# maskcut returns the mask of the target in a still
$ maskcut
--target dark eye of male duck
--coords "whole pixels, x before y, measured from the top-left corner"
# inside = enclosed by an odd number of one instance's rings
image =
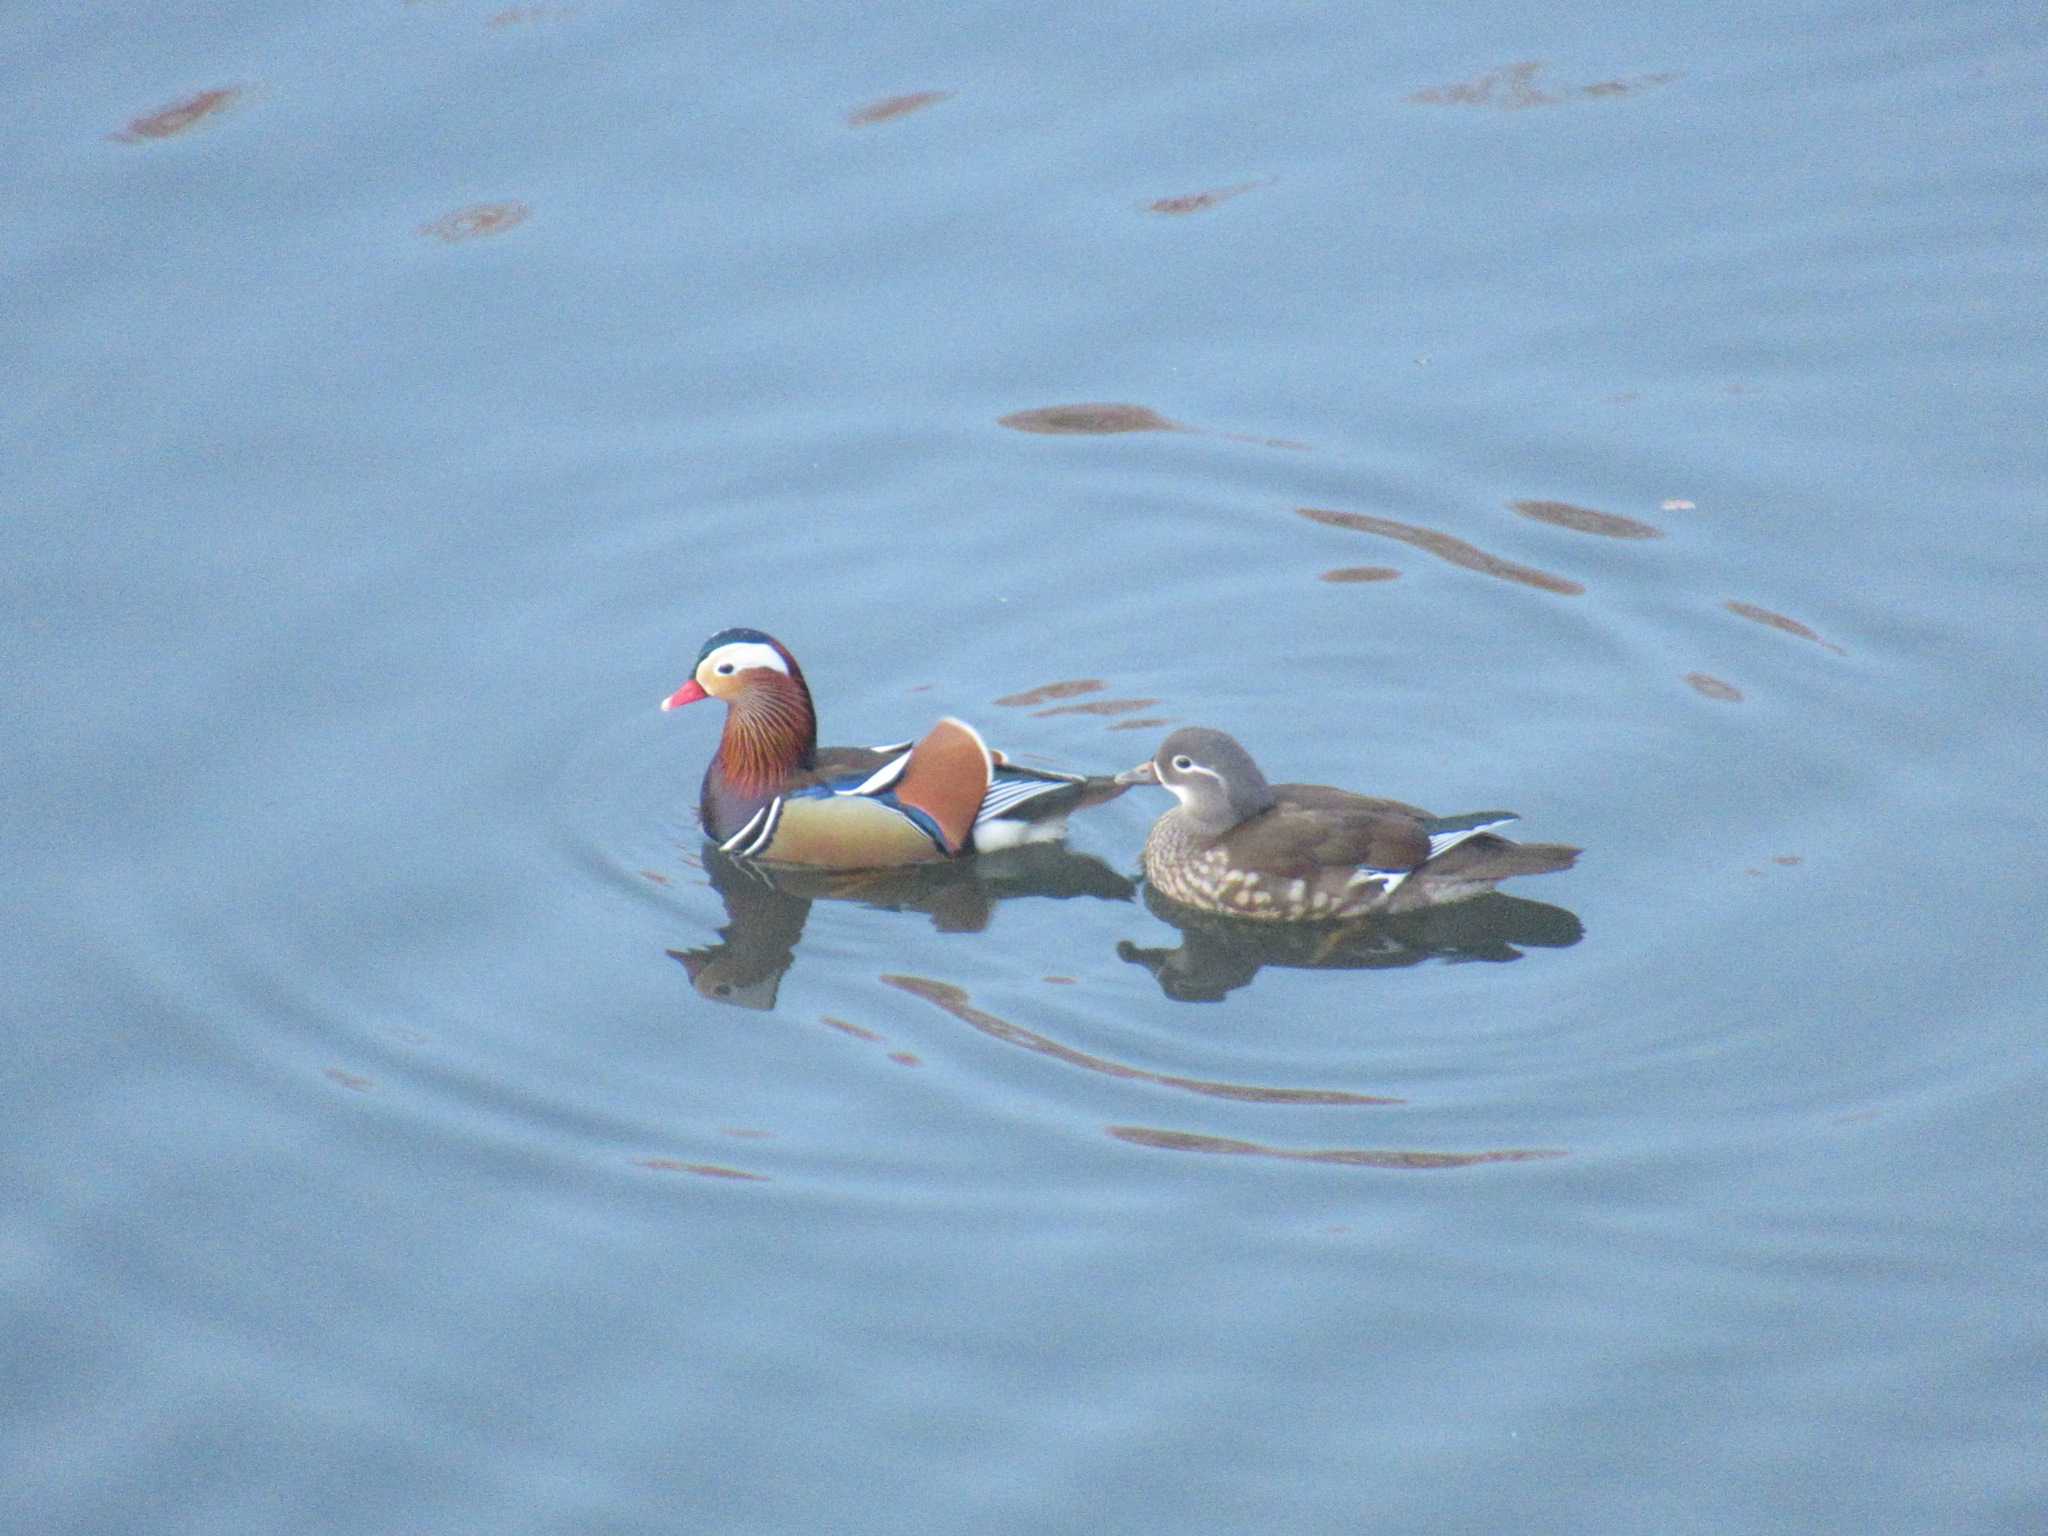
[[[662,702],[664,711],[712,698],[728,706],[721,739],[703,778],[699,812],[706,832],[726,853],[741,858],[837,869],[878,868],[945,859],[1061,837],[1070,811],[1114,798],[1125,788],[1118,780],[1021,768],[989,749],[972,726],[948,716],[919,739],[875,747],[818,748],[813,699],[795,658],[777,639],[757,629],[731,628],[713,635],[701,649],[692,677]]]
[[[1515,844],[1492,830],[1519,818],[1500,810],[1439,819],[1413,806],[1319,785],[1270,784],[1243,746],[1224,732],[1191,726],[1171,733],[1151,759],[1115,777],[1120,784],[1154,783],[1172,792],[1180,803],[1154,823],[1142,853],[1146,878],[1162,895],[1196,909],[1268,921],[1316,921],[1412,910],[1482,895],[1504,878],[1570,869],[1580,850],[1557,844]]]

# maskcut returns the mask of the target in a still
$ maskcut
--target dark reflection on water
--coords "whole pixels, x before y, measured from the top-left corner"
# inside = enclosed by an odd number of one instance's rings
[[[108,138],[114,142],[138,143],[168,138],[184,132],[226,110],[243,95],[243,87],[231,86],[202,91],[191,97],[132,120],[123,130],[109,134]]]
[[[734,1181],[768,1182],[768,1175],[722,1165],[687,1161],[663,1157],[633,1159],[634,1166],[658,1172],[686,1173],[710,1179]]]
[[[567,20],[579,13],[576,6],[514,6],[499,11],[487,18],[486,25],[494,29]]]
[[[874,871],[835,871],[767,867],[735,860],[707,841],[702,852],[703,866],[729,917],[718,944],[665,951],[685,968],[697,993],[709,999],[763,1012],[775,1008],[780,980],[793,963],[812,904],[818,900],[849,901],[881,910],[924,913],[941,933],[984,932],[999,902],[1023,897],[1133,899],[1135,883],[1100,860],[1054,844],[1038,844],[964,860]]]
[[[1146,211],[1164,215],[1184,215],[1210,209],[1223,202],[1272,184],[1273,178],[1266,178],[1223,188],[1160,199],[1144,205]]]
[[[1507,561],[1444,533],[1367,514],[1304,507],[1296,509],[1300,515],[1318,523],[1393,539],[1423,550],[1457,566],[1562,595],[1582,595],[1585,589],[1580,583],[1546,572]]]
[[[1005,707],[1026,707],[1058,700],[1075,698],[1104,690],[1106,684],[1098,679],[1078,679],[1051,683],[993,700],[994,705]],[[1152,698],[1084,700],[1078,703],[1058,704],[1051,708],[1034,711],[1034,718],[1062,715],[1120,716],[1155,706],[1162,701]],[[1113,730],[1148,729],[1173,723],[1167,717],[1147,717],[1117,720],[1108,727]]]
[[[1317,924],[1259,923],[1201,912],[1173,902],[1147,886],[1143,897],[1149,910],[1181,931],[1182,943],[1176,948],[1142,947],[1124,939],[1116,945],[1119,958],[1150,970],[1166,996],[1181,1002],[1213,1002],[1251,983],[1262,968],[1345,970],[1401,968],[1431,960],[1498,963],[1519,960],[1527,948],[1566,948],[1579,942],[1585,933],[1580,919],[1566,908],[1497,893],[1396,915]]]
[[[729,922],[720,930],[721,942],[692,949],[670,949],[665,952],[684,967],[696,992],[708,999],[758,1011],[773,1010],[781,978],[792,964],[810,909],[810,901],[785,895],[707,843],[701,858],[712,885],[724,902]]]
[[[1684,681],[1705,697],[1724,702],[1741,702],[1744,696],[1735,686],[1704,672],[1694,672],[1685,675]]]
[[[1420,90],[1407,98],[1411,104],[1485,107],[1508,111],[1559,104],[1576,99],[1611,99],[1640,93],[1680,78],[1678,72],[1662,72],[1600,81],[1578,86],[1559,85],[1546,88],[1537,84],[1537,78],[1547,67],[1542,61],[1523,61],[1487,72],[1473,80]]]
[[[1157,1073],[1081,1051],[972,1005],[969,994],[958,986],[925,977],[884,974],[882,982],[924,999],[990,1037],[1056,1059],[1066,1064],[1120,1079],[1140,1081],[1216,1098],[1263,1103],[1302,1105],[1387,1105],[1403,1103],[1399,1099],[1365,1095],[1339,1090],[1304,1089],[1230,1083]]]
[[[1153,707],[1162,701],[1154,698],[1091,700],[1034,711],[1033,718],[1070,715],[1115,716]]]
[[[1844,648],[1825,639],[1807,625],[1782,614],[1740,600],[1729,600],[1723,605],[1731,613],[1813,642],[1837,655],[1846,655]]]
[[[452,243],[503,233],[524,222],[532,214],[529,206],[516,200],[498,203],[478,203],[454,210],[418,227],[419,234]]]
[[[878,1044],[883,1043],[885,1037],[875,1031],[831,1015],[821,1015],[819,1021],[830,1028],[864,1042]]]
[[[861,127],[892,121],[950,99],[954,93],[950,91],[930,90],[890,96],[867,104],[849,113],[845,121],[849,127]]]
[[[1664,537],[1663,529],[1623,516],[1553,500],[1519,500],[1508,503],[1510,509],[1527,518],[1585,533],[1624,539],[1654,539]]]
[[[1079,403],[1018,411],[999,418],[998,425],[1018,431],[1054,435],[1101,435],[1146,431],[1184,431],[1188,429],[1143,406],[1114,403]]]
[[[1106,1126],[1107,1134],[1118,1140],[1149,1148],[1230,1156],[1251,1156],[1322,1164],[1408,1171],[1464,1168],[1482,1164],[1547,1160],[1567,1156],[1562,1149],[1512,1148],[1469,1153],[1449,1153],[1412,1150],[1345,1148],[1296,1149],[1197,1133],[1127,1125]]]
[[[1026,707],[1046,702],[1103,690],[1107,685],[1099,679],[1077,679],[1050,683],[1026,691],[1004,696],[991,702],[1000,707]]]
[[[820,1015],[819,1023],[849,1037],[869,1044],[886,1045],[887,1039],[878,1032],[832,1015]],[[922,1061],[913,1052],[898,1050],[887,1052],[888,1059],[897,1064],[909,1067],[922,1066]]]
[[[1342,584],[1379,582],[1397,579],[1401,573],[1396,568],[1377,566],[1357,566],[1336,568],[1322,572],[1319,579],[1325,582]]]
[[[1011,413],[998,419],[997,425],[1013,430],[1044,435],[1105,435],[1149,431],[1186,433],[1293,451],[1307,451],[1308,445],[1297,441],[1193,427],[1167,418],[1147,407],[1124,403],[1087,402],[1030,409]]]

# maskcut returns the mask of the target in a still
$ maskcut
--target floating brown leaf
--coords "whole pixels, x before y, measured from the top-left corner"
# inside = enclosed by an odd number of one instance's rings
[[[1353,566],[1333,569],[1321,572],[1319,580],[1332,583],[1363,583],[1387,581],[1397,579],[1401,573],[1396,568],[1377,566]]]

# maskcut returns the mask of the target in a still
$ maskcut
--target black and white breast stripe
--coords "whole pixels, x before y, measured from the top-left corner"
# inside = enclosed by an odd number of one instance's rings
[[[751,857],[759,854],[773,842],[784,804],[783,797],[777,796],[761,807],[746,821],[736,833],[719,845],[722,852],[738,857]]]

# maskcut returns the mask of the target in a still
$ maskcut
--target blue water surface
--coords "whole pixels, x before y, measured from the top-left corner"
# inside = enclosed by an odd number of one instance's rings
[[[733,7],[436,2],[104,16],[31,1],[10,18],[7,285],[0,856],[11,873],[0,1195],[0,1524],[13,1531],[2026,1532],[2041,1528],[2048,1351],[2037,794],[2045,751],[2042,78],[2048,28],[2007,6],[1470,7],[1415,15],[1282,5]],[[1231,730],[1276,778],[1339,784],[1454,812],[1506,805],[1582,861],[1424,928],[1330,950],[1178,925],[1134,880],[1155,791],[1077,817],[1067,853],[814,896],[736,886],[702,852],[693,805],[717,710],[658,711],[709,633],[765,627],[801,657],[831,741],[893,741],[955,712],[1020,760],[1111,773],[1187,722]]]

